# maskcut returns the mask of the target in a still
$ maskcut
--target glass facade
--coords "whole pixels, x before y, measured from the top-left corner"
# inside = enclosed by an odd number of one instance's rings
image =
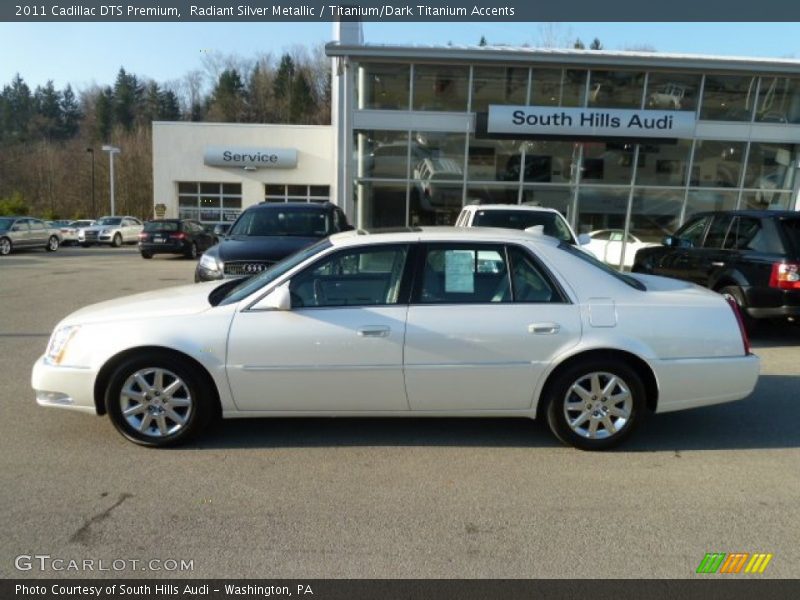
[[[700,211],[745,208],[793,209],[796,198],[800,144],[744,141],[715,138],[641,141],[532,139],[483,139],[468,131],[430,131],[407,129],[391,110],[440,111],[469,115],[486,111],[493,104],[695,111],[699,125],[735,122],[738,127],[769,123],[800,123],[800,77],[747,74],[704,73],[662,69],[648,70],[583,69],[499,64],[397,64],[364,62],[358,66],[358,107],[387,111],[380,130],[352,130],[353,201],[357,214],[353,218],[362,228],[453,224],[462,206],[472,203],[534,204],[559,209],[580,233],[611,229],[632,236],[631,243],[658,243],[666,235],[673,233],[689,216]]]

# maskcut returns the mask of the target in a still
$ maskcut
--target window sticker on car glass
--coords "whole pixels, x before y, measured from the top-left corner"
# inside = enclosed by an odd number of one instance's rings
[[[474,293],[474,265],[475,255],[473,251],[467,250],[449,250],[445,252],[445,292],[450,293]]]

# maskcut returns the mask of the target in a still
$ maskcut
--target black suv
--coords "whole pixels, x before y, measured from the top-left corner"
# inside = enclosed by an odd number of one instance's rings
[[[141,255],[144,259],[151,259],[154,254],[180,254],[190,259],[196,259],[199,254],[205,251],[216,243],[217,239],[213,234],[208,234],[199,222],[187,219],[162,219],[146,222],[143,231],[139,235],[139,248]]]
[[[195,282],[235,277],[248,277],[257,274],[297,251],[335,233],[352,229],[340,207],[328,202],[320,203],[289,202],[285,203],[264,203],[248,208],[239,216],[222,241],[204,254],[198,264],[195,273]]]
[[[696,214],[673,235],[664,238],[662,247],[645,248],[637,252],[633,267],[634,272],[655,274],[691,281],[719,292],[738,302],[748,326],[753,326],[756,318],[800,318],[800,213],[788,211],[727,211]]]

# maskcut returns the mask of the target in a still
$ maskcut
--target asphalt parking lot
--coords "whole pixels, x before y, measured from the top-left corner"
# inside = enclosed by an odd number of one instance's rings
[[[29,381],[31,365],[44,350],[52,328],[67,313],[92,302],[192,281],[194,262],[167,256],[143,261],[134,247],[118,249],[64,248],[53,254],[35,251],[0,258],[0,449],[3,467],[0,471],[0,577],[139,576],[338,578],[692,577],[706,552],[768,552],[775,555],[763,577],[800,578],[800,327],[770,326],[752,341],[762,360],[762,376],[753,396],[737,403],[653,417],[621,451],[591,454],[559,446],[544,425],[523,420],[324,419],[228,421],[216,427],[194,445],[172,450],[145,450],[122,439],[107,419],[36,407]],[[193,560],[192,572],[20,572],[14,569],[15,556],[43,553],[66,560]]]

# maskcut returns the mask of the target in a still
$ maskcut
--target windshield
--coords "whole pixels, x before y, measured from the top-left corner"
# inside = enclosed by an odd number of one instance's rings
[[[101,225],[110,226],[119,225],[121,222],[121,218],[102,218],[96,222],[97,225]]]
[[[179,230],[179,222],[174,222],[166,221],[164,222],[149,222],[145,224],[144,229],[145,232],[153,232],[158,231],[171,232]]]
[[[213,306],[222,305],[220,306],[236,303],[261,288],[274,281],[312,256],[332,246],[328,239],[324,239],[284,259],[256,276],[245,280],[233,287],[229,287],[232,282],[227,282],[213,291],[209,297],[210,302]],[[222,292],[221,297],[217,297],[218,290]]]
[[[574,245],[575,241],[563,218],[557,213],[546,211],[521,211],[510,209],[512,210],[478,210],[475,215],[472,226],[489,227],[497,227],[523,230],[530,227],[543,226],[543,233]]]
[[[91,225],[93,221],[85,220],[80,220],[78,221],[74,221],[68,225],[71,227],[87,227]]]
[[[331,223],[327,213],[311,207],[307,208],[298,207],[286,208],[275,208],[250,210],[243,213],[230,230],[228,235],[232,237],[241,236],[289,236],[312,237],[324,237],[332,233]]]
[[[14,221],[14,219],[2,218],[0,218],[0,231],[8,230]]]
[[[567,243],[562,242],[558,247],[576,257],[594,266],[609,275],[631,287],[641,291],[646,291],[646,286],[640,281],[632,276],[621,273],[615,270],[611,267],[585,252]]]

